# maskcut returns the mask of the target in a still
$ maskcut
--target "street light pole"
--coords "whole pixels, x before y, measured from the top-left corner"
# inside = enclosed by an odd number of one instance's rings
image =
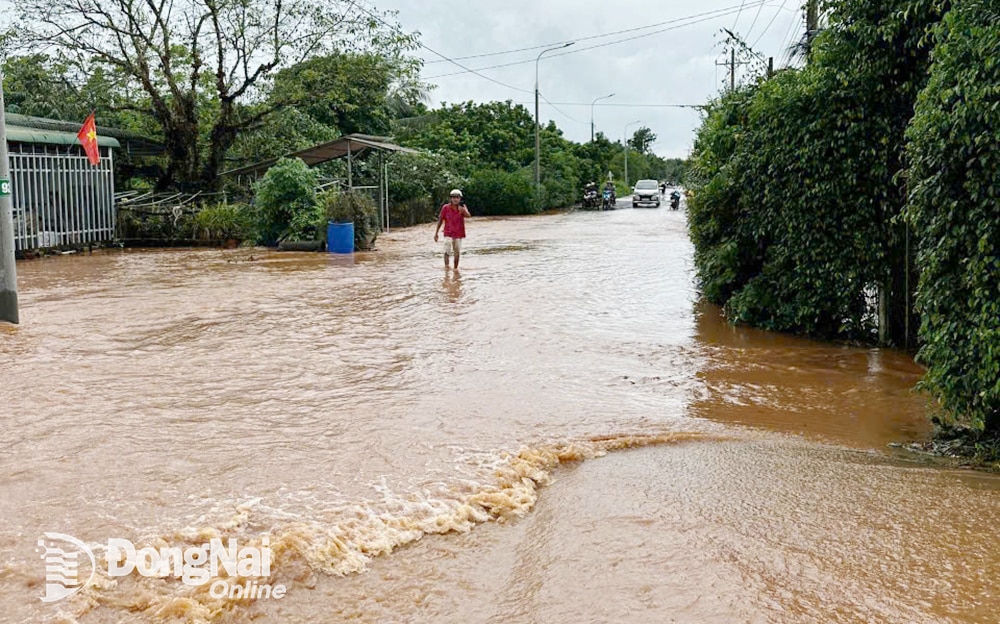
[[[3,77],[0,72],[0,320],[15,324],[19,323],[13,218],[8,154],[6,138],[6,126],[2,83]]]
[[[536,201],[540,200],[540,142],[539,119],[539,62],[541,58],[545,53],[565,48],[571,46],[575,42],[571,42],[558,46],[546,49],[539,53],[536,59],[535,101],[535,181]]]
[[[595,99],[592,103],[591,120],[591,142],[595,141],[594,140],[595,134],[594,111],[594,106],[597,102],[601,100],[610,98],[615,96],[615,92],[606,96],[599,97]]]
[[[626,125],[623,136],[624,142],[624,173],[626,186],[630,186],[628,171],[628,155],[629,151],[627,133],[629,127],[643,122],[637,120]]]

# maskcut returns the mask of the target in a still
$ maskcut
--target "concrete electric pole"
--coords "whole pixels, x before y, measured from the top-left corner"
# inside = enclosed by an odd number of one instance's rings
[[[19,320],[14,240],[13,215],[8,153],[6,138],[6,126],[2,80],[4,76],[0,72],[0,321],[18,324]]]

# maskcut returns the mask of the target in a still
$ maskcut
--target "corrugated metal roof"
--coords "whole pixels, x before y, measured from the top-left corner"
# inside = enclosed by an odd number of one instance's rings
[[[28,143],[63,145],[80,145],[76,133],[39,129],[7,124],[6,129],[6,136],[8,141]],[[97,135],[98,146],[117,148],[121,147],[119,141],[112,137]]]
[[[128,153],[138,156],[160,155],[164,152],[165,148],[162,144],[130,131],[98,125],[97,129],[100,144],[124,148]],[[52,133],[63,134],[70,134],[76,143],[76,134],[82,125],[82,120],[78,122],[71,122],[11,113],[5,113],[8,128],[17,127],[33,132],[42,131],[46,136]],[[116,139],[116,144],[104,143],[100,142],[104,138]],[[59,142],[55,144],[66,144]]]
[[[353,155],[358,155],[372,149],[377,150],[410,153],[421,153],[418,151],[388,142],[390,138],[356,133],[342,136],[337,139],[289,154],[285,158],[300,158],[310,167],[331,160],[345,157],[349,152]],[[280,159],[272,158],[247,166],[225,172],[221,175],[238,175],[263,174]]]

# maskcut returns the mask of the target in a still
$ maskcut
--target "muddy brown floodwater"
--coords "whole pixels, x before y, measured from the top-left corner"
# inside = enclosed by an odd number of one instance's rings
[[[0,328],[0,622],[32,622],[706,622],[996,622],[1000,607],[999,480],[992,476],[925,466],[890,454],[885,445],[926,435],[926,402],[910,391],[922,372],[905,354],[826,344],[727,326],[715,309],[697,302],[683,213],[659,209],[471,221],[461,274],[443,272],[430,226],[392,232],[379,240],[380,251],[347,261],[324,255],[242,250],[147,251],[53,258],[19,264],[23,325]],[[115,537],[158,548],[196,545],[215,536],[272,549],[271,583],[287,585],[284,599],[229,600],[170,576],[109,578],[102,544]],[[45,568],[36,544],[45,531],[71,535],[91,547],[96,556],[92,583],[67,598],[45,604]]]

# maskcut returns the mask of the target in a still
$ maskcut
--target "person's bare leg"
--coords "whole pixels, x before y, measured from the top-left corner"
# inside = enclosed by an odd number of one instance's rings
[[[456,251],[455,254],[454,264],[454,268],[457,269],[459,268],[460,252]]]
[[[449,268],[449,254],[444,254],[444,266],[446,269]]]

